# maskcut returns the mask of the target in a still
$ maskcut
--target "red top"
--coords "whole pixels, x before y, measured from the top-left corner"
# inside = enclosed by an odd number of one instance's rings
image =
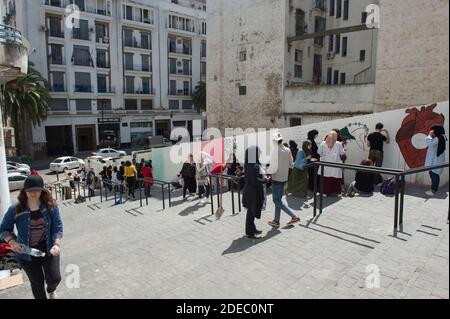
[[[153,179],[152,168],[148,167],[144,167],[141,171],[141,172],[145,179]],[[153,186],[154,183],[152,182],[146,182],[148,181],[144,182],[144,186],[149,187]]]

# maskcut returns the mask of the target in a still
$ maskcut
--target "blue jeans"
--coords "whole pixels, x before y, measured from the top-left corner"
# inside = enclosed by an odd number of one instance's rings
[[[438,191],[440,182],[440,176],[437,174],[431,171],[429,171],[429,174],[432,182],[431,189],[433,193],[436,193]]]
[[[282,202],[282,198],[284,194],[284,190],[286,183],[287,182],[281,182],[273,181],[272,186],[273,197],[273,201],[275,205],[275,221],[279,223],[280,222],[280,218],[281,210],[288,214],[291,218],[295,216],[293,212]]]

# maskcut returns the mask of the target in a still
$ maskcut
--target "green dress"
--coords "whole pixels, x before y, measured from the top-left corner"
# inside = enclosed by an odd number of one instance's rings
[[[306,198],[307,194],[309,178],[307,169],[299,169],[305,165],[306,165],[307,161],[304,151],[300,150],[297,155],[295,162],[294,167],[291,171],[288,181],[288,192],[293,194],[293,196],[302,198]]]

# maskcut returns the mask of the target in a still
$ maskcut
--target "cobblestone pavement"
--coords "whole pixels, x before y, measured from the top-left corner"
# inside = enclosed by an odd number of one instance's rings
[[[202,205],[197,201],[182,202],[179,194],[172,199],[174,206],[163,211],[160,196],[155,189],[147,207],[139,208],[139,200],[112,207],[113,201],[100,203],[99,197],[84,204],[60,203],[65,228],[61,264],[63,280],[58,290],[59,298],[449,298],[449,261],[448,196],[445,192],[433,199],[422,195],[425,190],[409,185],[405,201],[404,229],[394,237],[392,232],[394,199],[377,193],[370,197],[340,198],[325,198],[323,214],[312,220],[311,198],[305,202],[292,197],[287,198],[290,207],[298,211],[302,221],[294,226],[275,229],[266,224],[273,218],[274,207],[269,195],[267,208],[256,226],[263,231],[263,240],[250,240],[244,237],[245,211],[231,217],[231,194],[224,194],[225,215],[219,221],[211,214],[211,205]],[[32,298],[31,291],[27,283],[0,292],[0,298]],[[80,288],[69,288],[73,281],[71,264],[79,267]],[[379,269],[380,288],[368,288],[366,281],[370,284]],[[288,221],[288,215],[282,215],[282,224]],[[139,209],[127,212],[131,208]]]

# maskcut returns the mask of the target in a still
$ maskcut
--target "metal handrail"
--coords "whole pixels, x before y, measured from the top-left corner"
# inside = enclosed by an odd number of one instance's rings
[[[17,29],[8,25],[0,24],[0,42],[16,44],[21,45],[23,44],[23,41],[21,32]]]
[[[338,163],[323,161],[315,161],[317,162],[312,162],[306,165],[305,168],[314,167],[314,205],[313,216],[316,217],[317,206],[317,194],[318,192],[317,187],[318,169],[321,169],[320,180],[320,197],[319,214],[321,214],[323,209],[323,183],[324,167],[334,167],[359,171],[395,176],[395,198],[394,221],[394,236],[396,236],[399,226],[402,230],[403,222],[404,202],[405,184],[406,186],[405,176],[433,170],[441,168],[450,167],[448,162],[441,164],[404,170],[388,168],[372,167],[352,164]],[[448,223],[450,212],[450,205],[449,207],[449,213],[447,221]]]

